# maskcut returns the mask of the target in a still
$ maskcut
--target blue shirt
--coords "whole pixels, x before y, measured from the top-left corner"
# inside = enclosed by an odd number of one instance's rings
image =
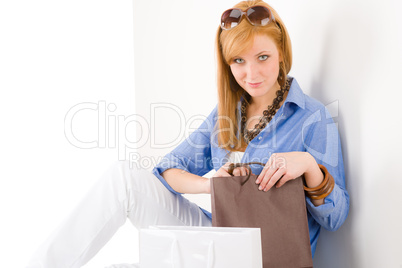
[[[336,184],[332,192],[325,199],[325,204],[316,207],[307,196],[306,198],[307,213],[311,246],[313,257],[315,250],[321,226],[330,231],[335,231],[342,225],[348,215],[349,207],[349,195],[345,188],[345,178],[340,139],[336,125],[325,106],[316,100],[304,94],[295,79],[293,79],[287,98],[270,122],[247,146],[241,162],[256,161],[266,163],[272,153],[299,151],[307,151],[314,157],[318,164],[323,164],[334,178]],[[170,168],[178,168],[200,176],[204,175],[213,169],[217,170],[227,162],[230,152],[219,147],[217,136],[218,132],[216,128],[217,116],[217,105],[200,127],[158,163],[152,171],[169,190],[176,194],[180,194],[171,188],[160,174]],[[253,174],[259,174],[263,167],[258,165],[251,165]],[[207,216],[211,218],[211,213],[201,208]],[[240,114],[240,100],[237,107]],[[240,127],[240,116],[237,123]]]

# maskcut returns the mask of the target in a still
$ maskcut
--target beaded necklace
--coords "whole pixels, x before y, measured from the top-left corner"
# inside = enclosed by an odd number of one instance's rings
[[[284,86],[276,92],[276,97],[271,105],[269,105],[267,109],[263,111],[263,116],[260,117],[259,123],[257,123],[251,131],[246,128],[247,116],[246,117],[247,102],[242,100],[241,109],[242,116],[241,121],[241,129],[244,139],[247,144],[255,137],[260,133],[262,129],[266,127],[266,126],[271,120],[274,116],[279,108],[280,108],[280,104],[286,91],[289,91],[291,82],[291,78],[288,78]]]

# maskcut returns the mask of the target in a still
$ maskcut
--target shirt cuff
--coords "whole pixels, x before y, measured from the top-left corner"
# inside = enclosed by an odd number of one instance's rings
[[[342,189],[336,184],[335,183],[334,188],[330,194],[324,199],[324,204],[317,206],[315,206],[310,198],[306,196],[306,204],[307,208],[312,216],[318,221],[322,220],[328,217],[334,212],[335,208],[336,201],[341,197],[342,193]]]
[[[167,182],[161,175],[166,170],[171,168],[175,168],[183,170],[184,170],[188,172],[190,171],[183,165],[176,161],[170,159],[164,158],[157,166],[156,165],[152,171],[152,172],[162,183],[168,190],[175,194],[182,194],[182,193],[175,191]]]

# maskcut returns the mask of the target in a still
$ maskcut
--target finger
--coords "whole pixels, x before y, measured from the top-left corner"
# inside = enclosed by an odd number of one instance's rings
[[[246,170],[246,168],[242,167],[238,167],[234,169],[233,174],[235,176],[243,176],[247,175]]]
[[[254,182],[257,184],[261,183],[261,182],[265,176],[268,168],[269,168],[268,162],[265,167],[264,165],[264,167],[260,173],[257,177],[256,181]]]
[[[266,192],[274,186],[284,175],[286,171],[284,167],[277,169],[275,173],[274,173],[269,181],[265,187],[264,190]]]
[[[229,162],[225,163],[213,176],[213,177],[217,177],[221,176],[225,177],[229,177],[231,176],[228,172],[228,168],[231,163]]]
[[[271,155],[271,156],[268,160],[266,164],[260,173],[257,177],[256,184],[258,184],[262,182],[264,178],[268,177],[266,176],[270,177],[267,173],[271,168],[271,173],[272,171],[272,167],[276,165],[275,164],[276,154],[275,153]]]
[[[276,171],[277,169],[272,165],[271,167],[270,165],[268,169],[266,169],[265,174],[260,183],[259,190],[263,190],[271,179],[271,178]]]
[[[290,180],[295,179],[293,178],[289,174],[285,174],[276,184],[276,188],[280,188],[282,186],[287,182]]]
[[[230,175],[228,171],[229,169],[230,164],[232,164],[232,162],[227,162],[222,166],[221,170],[223,170],[228,174]]]
[[[240,169],[239,168],[235,168],[233,171],[233,175],[236,176],[240,176],[241,174]]]
[[[245,167],[241,167],[241,176],[247,176],[248,172],[248,169]]]

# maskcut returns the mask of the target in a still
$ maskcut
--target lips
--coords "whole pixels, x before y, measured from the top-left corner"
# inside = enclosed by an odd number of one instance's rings
[[[262,83],[263,82],[255,83],[248,83],[250,82],[247,83],[250,87],[255,88],[261,85]]]

